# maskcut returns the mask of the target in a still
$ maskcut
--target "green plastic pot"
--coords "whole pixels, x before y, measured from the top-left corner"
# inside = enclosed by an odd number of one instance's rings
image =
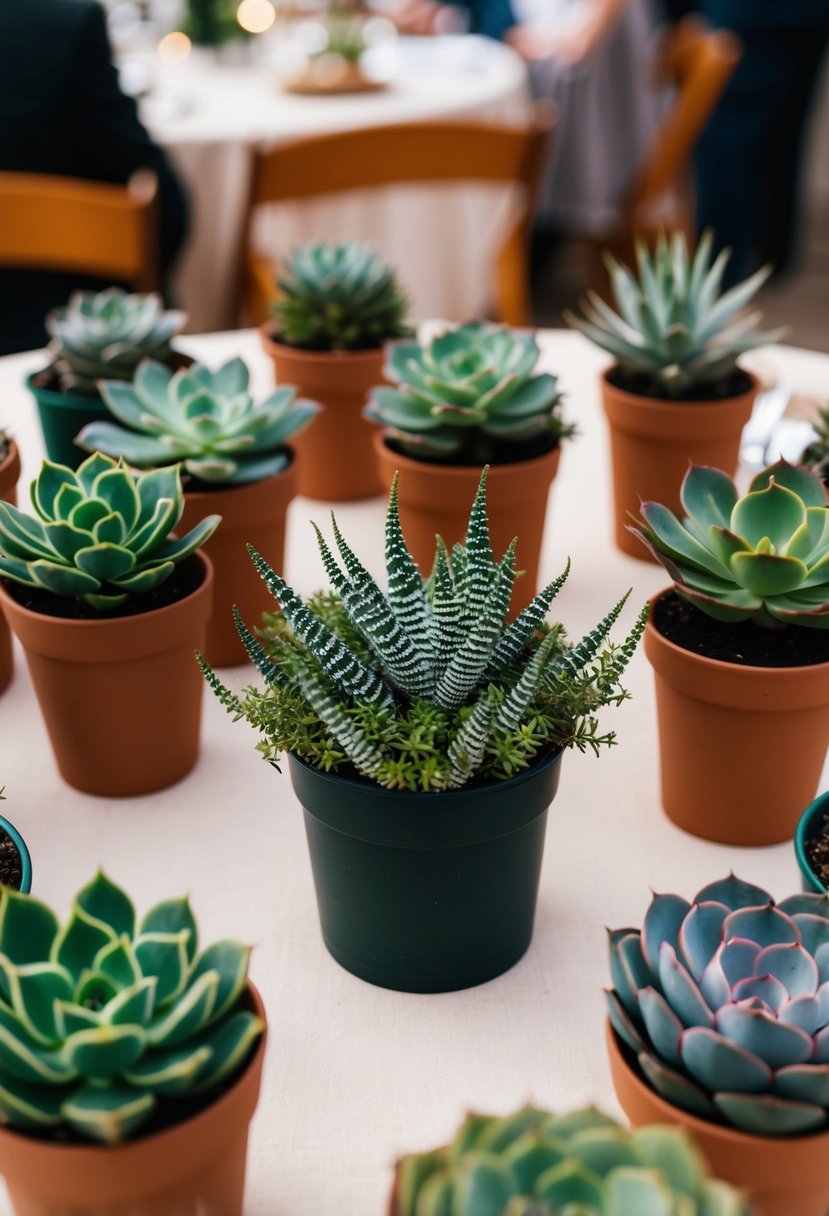
[[[26,383],[37,404],[46,452],[50,460],[74,469],[90,454],[74,444],[74,438],[86,424],[106,420],[111,417],[103,401],[97,397],[61,393],[35,385],[35,375],[29,375]]]
[[[6,833],[17,849],[20,858],[22,875],[19,889],[23,894],[27,894],[31,891],[32,871],[31,857],[27,846],[22,836],[12,823],[4,817],[0,815],[0,830]]]
[[[399,792],[320,771],[291,755],[288,760],[293,787],[305,811],[305,822],[324,943],[337,962],[363,980],[389,989],[425,993],[453,991],[481,984],[505,972],[523,956],[531,943],[548,808],[558,788],[561,754],[560,750],[508,781],[438,794]]]
[[[812,868],[807,855],[806,844],[817,835],[825,818],[829,813],[829,790],[812,802],[800,819],[795,833],[795,852],[802,879],[802,889],[807,892],[812,891],[824,894],[827,889],[820,881]]]

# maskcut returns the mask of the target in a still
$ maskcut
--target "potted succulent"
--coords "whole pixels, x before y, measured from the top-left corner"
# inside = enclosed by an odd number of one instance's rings
[[[682,1125],[692,1136],[717,1175],[754,1193],[758,1216],[824,1216],[829,1208],[829,1092],[826,1079],[829,1066],[829,902],[825,894],[798,894],[776,905],[766,890],[732,876],[704,887],[691,902],[672,894],[654,896],[641,930],[626,928],[609,932],[612,990],[607,993],[610,1021],[608,1036],[612,1074],[618,1098],[634,1128],[657,1121]]]
[[[829,486],[829,406],[819,412],[818,418],[814,425],[816,437],[806,449],[801,459],[801,463],[813,469],[820,478]]]
[[[617,547],[630,556],[644,558],[646,554],[626,531],[629,514],[637,510],[640,499],[662,501],[677,510],[676,490],[689,461],[736,471],[741,431],[751,413],[757,389],[756,378],[737,364],[740,354],[780,338],[783,329],[768,334],[753,330],[761,314],[738,315],[770,273],[769,267],[720,295],[720,285],[728,250],[712,261],[712,233],[704,234],[690,262],[683,234],[659,235],[652,254],[643,240],[637,243],[638,277],[608,254],[606,258],[616,312],[593,292],[582,303],[584,318],[566,312],[565,320],[617,360],[602,376],[602,398],[610,430]]]
[[[537,589],[539,560],[550,485],[557,471],[562,441],[576,430],[561,419],[561,399],[555,375],[534,372],[540,350],[532,334],[490,324],[471,323],[438,336],[425,346],[406,341],[390,345],[384,373],[394,387],[375,387],[365,415],[384,429],[374,437],[382,477],[387,488],[399,469],[400,512],[404,533],[416,562],[424,572],[429,570],[437,531],[452,545],[464,536],[467,503],[472,497],[483,465],[490,464],[491,529],[495,548],[503,551],[518,534],[517,567],[522,572],[513,597],[514,611],[529,604]]]
[[[251,543],[281,569],[283,564],[286,512],[297,486],[297,463],[287,442],[308,424],[320,407],[311,402],[295,400],[295,389],[283,386],[258,405],[249,392],[249,370],[241,359],[234,358],[214,372],[199,363],[175,372],[151,360],[139,365],[132,384],[103,380],[99,390],[109,410],[123,426],[107,421],[88,424],[75,440],[84,449],[122,457],[133,467],[145,469],[181,462],[185,493],[180,527],[188,529],[197,525],[217,508],[223,521],[203,549],[214,565],[215,582],[213,604],[204,651],[210,663],[219,666],[245,662],[246,654],[231,619],[234,603],[246,615],[260,614],[267,605],[267,593],[246,554],[245,543]]]
[[[198,927],[186,898],[166,900],[150,909],[139,922],[130,896],[100,873],[75,896],[68,920],[62,926],[48,905],[5,889],[0,895],[0,964],[4,992],[0,1057],[0,1168],[16,1213],[53,1216],[196,1216],[209,1212],[241,1216],[248,1126],[258,1099],[265,1044],[265,1019],[261,1000],[247,978],[250,948],[228,939],[200,949]]]
[[[7,818],[0,816],[0,887],[7,887],[27,894],[31,888],[32,871],[31,858],[27,845],[17,829]],[[0,802],[5,798],[4,789],[0,787]]]
[[[234,717],[244,717],[264,734],[259,748],[272,764],[287,750],[294,789],[304,811],[324,943],[337,961],[364,980],[399,990],[433,992],[473,986],[502,973],[520,959],[530,944],[548,808],[556,791],[563,748],[600,751],[614,736],[597,732],[596,710],[626,697],[618,682],[644,628],[644,610],[622,646],[602,647],[624,599],[580,643],[567,645],[561,625],[546,625],[544,615],[567,573],[552,581],[510,625],[505,624],[515,572],[515,545],[497,562],[489,540],[483,475],[472,510],[466,541],[449,552],[439,540],[433,576],[424,584],[402,537],[394,485],[386,525],[387,594],[382,591],[333,524],[338,560],[318,532],[320,551],[333,590],[304,603],[256,552],[252,557],[282,610],[267,621],[261,643],[236,616],[242,637],[267,687],[234,694],[202,663],[211,686]]]
[[[16,487],[20,472],[20,456],[16,445],[7,432],[0,427],[0,500],[16,504]],[[9,685],[13,671],[13,659],[10,633],[2,612],[0,612],[0,693]]]
[[[301,94],[318,95],[351,93],[377,90],[385,87],[385,82],[367,77],[361,67],[361,59],[368,47],[364,29],[364,19],[361,14],[344,5],[334,5],[323,16],[324,40],[320,49],[313,52],[301,69],[282,78],[281,85],[286,91]]]
[[[806,810],[798,824],[795,836],[795,847],[798,864],[801,871],[803,890],[824,893],[829,889],[829,791],[818,797]]]
[[[690,1138],[679,1129],[663,1126],[641,1127],[631,1132],[593,1107],[558,1115],[528,1106],[507,1117],[469,1114],[450,1144],[434,1151],[405,1156],[398,1162],[387,1216],[568,1216],[750,1216],[746,1194],[725,1183],[709,1178],[706,1164]]]
[[[53,310],[46,319],[46,328],[51,337],[49,366],[27,378],[27,385],[36,400],[47,454],[52,461],[76,468],[84,454],[74,443],[76,434],[88,423],[108,417],[96,384],[102,379],[130,381],[138,364],[147,357],[175,366],[190,361],[171,349],[171,341],[186,321],[183,312],[165,310],[158,294],[132,294],[115,287],[99,292],[74,292],[66,306]]]
[[[663,805],[670,819],[693,834],[725,844],[764,845],[791,839],[803,807],[814,797],[829,743],[829,511],[825,487],[813,473],[781,461],[757,474],[742,498],[725,472],[691,465],[681,485],[682,521],[663,504],[643,503],[641,522],[631,529],[667,569],[675,586],[654,598],[644,649],[655,671],[661,759]]]
[[[161,789],[184,776],[194,765],[198,751],[202,683],[192,655],[203,644],[212,599],[212,567],[197,551],[219,524],[220,516],[209,516],[180,539],[171,536],[184,507],[178,466],[137,475],[101,452],[87,458],[77,470],[45,461],[32,489],[34,516],[0,501],[0,607],[23,648],[60,772],[75,788],[102,795],[131,795]]]
[[[347,244],[314,244],[294,250],[284,264],[278,282],[281,295],[273,304],[273,319],[261,327],[262,345],[273,362],[276,382],[296,384],[302,394],[323,405],[312,433],[301,437],[295,446],[300,457],[299,494],[332,502],[370,497],[383,492],[372,450],[372,428],[361,415],[371,387],[382,377],[383,343],[411,333],[404,320],[408,304],[391,269],[371,247]]]

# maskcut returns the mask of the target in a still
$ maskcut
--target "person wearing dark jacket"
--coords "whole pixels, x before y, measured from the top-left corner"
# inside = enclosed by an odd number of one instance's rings
[[[168,271],[186,236],[187,208],[184,192],[163,151],[154,144],[139,120],[135,102],[121,91],[109,43],[104,10],[97,0],[1,0],[0,5],[0,171],[55,174],[123,185],[140,167],[154,170],[160,182],[160,254],[162,274]],[[41,346],[47,337],[42,320],[50,308],[65,302],[74,287],[106,287],[63,274],[0,268],[0,354]]]

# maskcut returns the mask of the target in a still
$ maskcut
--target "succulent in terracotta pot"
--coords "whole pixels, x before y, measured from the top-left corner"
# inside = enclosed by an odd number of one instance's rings
[[[829,484],[829,407],[821,410],[815,425],[816,437],[804,452],[801,458],[801,464],[811,468],[827,484]]]
[[[31,857],[28,848],[19,831],[6,817],[0,815],[0,885],[19,891],[28,892],[31,886],[32,872]],[[5,799],[4,787],[0,787],[0,802]]]

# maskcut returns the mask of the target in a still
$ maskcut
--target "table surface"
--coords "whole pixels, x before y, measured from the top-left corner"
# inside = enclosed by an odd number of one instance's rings
[[[602,988],[607,982],[604,927],[641,923],[652,889],[690,894],[731,868],[782,897],[798,888],[798,877],[791,845],[746,851],[709,844],[685,835],[669,823],[660,809],[654,703],[650,670],[640,651],[625,680],[634,698],[602,719],[618,731],[618,745],[600,757],[566,755],[559,792],[551,809],[533,946],[516,968],[488,985],[455,994],[424,996],[384,991],[357,980],[331,960],[321,942],[301,815],[287,776],[275,773],[254,751],[254,734],[243,724],[233,724],[213,697],[205,697],[202,757],[192,774],[177,786],[153,796],[120,801],[85,796],[60,780],[19,651],[15,680],[0,701],[1,783],[6,785],[6,812],[22,831],[33,853],[35,892],[62,911],[99,864],[132,892],[139,906],[189,890],[206,939],[233,935],[255,944],[251,973],[268,1006],[270,1041],[263,1090],[251,1137],[246,1216],[381,1216],[395,1156],[445,1141],[468,1107],[504,1113],[529,1099],[556,1109],[594,1102],[616,1112],[604,1050]],[[589,628],[627,586],[634,589],[622,626],[630,624],[640,603],[666,583],[662,569],[624,556],[611,547],[607,444],[596,379],[605,359],[574,332],[541,333],[544,367],[558,373],[580,435],[565,451],[551,498],[541,573],[549,578],[571,555],[574,569],[555,607],[573,637]],[[1,417],[21,442],[26,485],[40,460],[41,442],[23,375],[43,364],[42,351],[0,360]],[[324,584],[308,517],[327,527],[327,504],[297,499],[288,512],[287,578],[304,594]],[[267,389],[271,372],[252,332],[189,338],[181,346],[212,364],[238,353],[250,361],[258,388]],[[826,392],[829,356],[776,347],[764,353],[765,366],[804,392]],[[377,499],[336,508],[343,533],[377,571],[384,503]],[[243,667],[229,672],[229,682],[241,688],[250,674]]]

